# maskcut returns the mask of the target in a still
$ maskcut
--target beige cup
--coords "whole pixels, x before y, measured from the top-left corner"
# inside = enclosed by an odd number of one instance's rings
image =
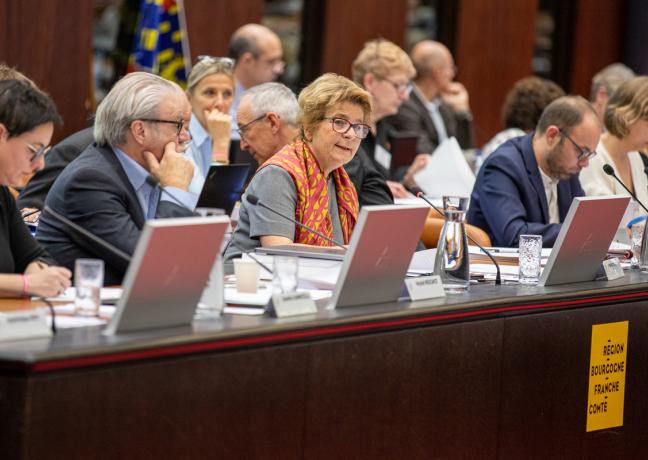
[[[259,285],[260,272],[260,268],[258,264],[252,260],[248,259],[234,259],[234,270],[236,281],[236,287],[238,292],[243,293],[256,293]]]

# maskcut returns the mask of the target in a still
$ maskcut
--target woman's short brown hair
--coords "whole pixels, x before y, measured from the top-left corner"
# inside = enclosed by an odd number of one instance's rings
[[[613,135],[619,138],[625,137],[628,133],[631,125],[640,120],[648,120],[648,76],[636,77],[624,83],[612,94],[607,103],[604,114],[604,124],[606,129]]]
[[[530,132],[534,130],[546,106],[556,99],[565,95],[565,93],[562,88],[552,81],[534,76],[519,79],[507,94],[504,105],[502,109],[502,120],[505,128],[518,128],[526,132]]]
[[[298,98],[299,109],[298,120],[303,138],[305,130],[309,130],[325,118],[327,110],[337,104],[347,102],[360,106],[363,111],[363,120],[366,124],[371,118],[372,112],[371,97],[369,93],[347,78],[333,73],[326,73],[319,77],[301,91]]]

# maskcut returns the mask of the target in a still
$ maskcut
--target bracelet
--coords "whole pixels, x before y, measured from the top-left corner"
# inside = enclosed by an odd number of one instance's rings
[[[23,274],[21,275],[22,283],[22,296],[24,297],[28,297],[29,295],[29,284],[28,280],[27,275]]]

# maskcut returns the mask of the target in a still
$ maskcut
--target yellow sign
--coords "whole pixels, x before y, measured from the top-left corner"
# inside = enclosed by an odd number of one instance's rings
[[[591,351],[590,358],[586,432],[624,425],[623,418],[627,353],[628,321],[612,323],[592,325]]]

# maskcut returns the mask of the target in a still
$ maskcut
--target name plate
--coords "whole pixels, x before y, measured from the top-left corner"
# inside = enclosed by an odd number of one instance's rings
[[[613,258],[604,261],[603,266],[608,280],[615,280],[624,277],[624,273],[618,258]]]
[[[317,308],[309,292],[293,292],[291,293],[277,293],[272,295],[272,304],[270,310],[276,317],[280,318],[317,313]]]
[[[447,296],[446,295],[439,275],[434,275],[430,276],[426,276],[413,278],[406,278],[405,283],[412,301],[443,297]]]
[[[32,338],[50,337],[52,332],[47,319],[47,313],[46,309],[34,309],[36,310],[18,311],[0,313],[0,341],[27,339]]]

